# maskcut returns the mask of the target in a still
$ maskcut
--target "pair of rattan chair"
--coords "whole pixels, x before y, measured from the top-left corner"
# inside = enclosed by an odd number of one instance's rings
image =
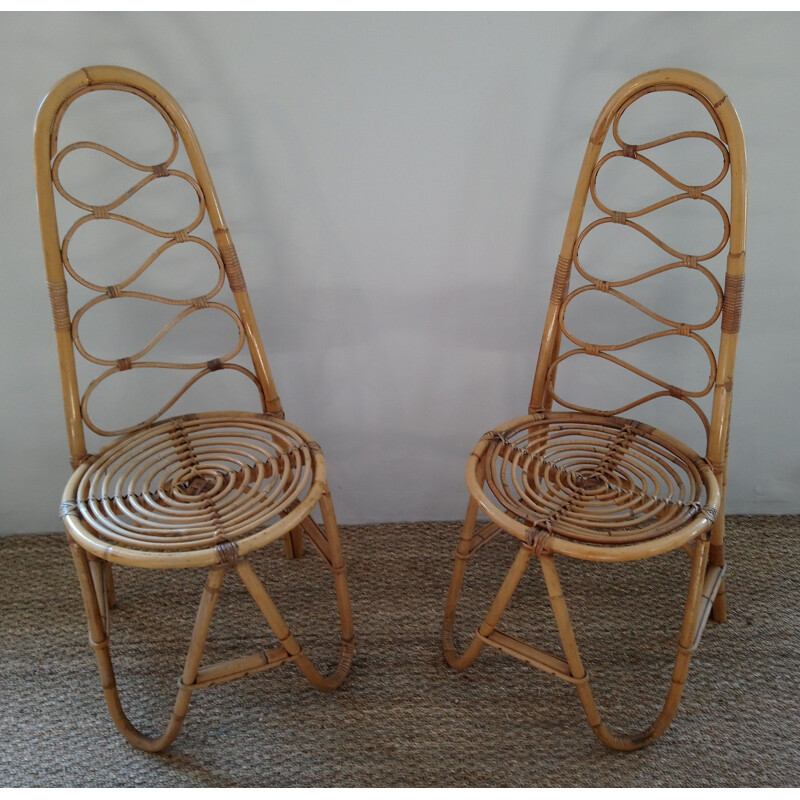
[[[354,652],[354,633],[342,550],[320,446],[285,420],[237,256],[197,139],[181,108],[162,87],[139,73],[116,67],[92,67],[70,74],[55,86],[40,107],[35,133],[36,178],[43,245],[60,362],[72,471],[60,507],[78,575],[106,701],[118,730],[136,747],[155,752],[168,746],[180,731],[193,691],[291,662],[322,691],[337,688],[347,675]],[[745,152],[739,120],[727,96],[707,78],[682,70],[658,70],[629,81],[610,98],[595,124],[582,166],[555,274],[528,414],[497,427],[482,436],[467,462],[469,503],[446,604],[443,640],[445,660],[458,670],[468,667],[487,644],[574,685],[594,733],[609,747],[626,750],[642,747],[664,732],[676,714],[690,661],[708,619],[725,620],[724,498],[734,358],[742,304],[745,228]],[[556,567],[555,555],[600,562],[621,562],[652,557],[682,548],[691,562],[687,601],[668,698],[658,719],[642,734],[617,737],[601,721],[578,650]],[[155,569],[208,568],[171,720],[160,737],[145,736],[130,723],[119,700],[109,649],[114,564]],[[289,557],[302,556],[305,535],[331,573],[342,626],[339,664],[328,678],[316,669],[292,633],[249,562],[248,555],[282,538]],[[62,125],[90,98],[108,90],[148,103],[169,131],[168,144],[158,163],[142,163],[108,146],[83,139],[60,144]],[[206,666],[200,663],[222,578],[229,572],[239,576],[279,642],[273,649]],[[502,531],[520,542],[517,556],[466,651],[460,656],[452,640],[456,608],[469,558]],[[99,386],[138,370],[188,370],[189,378],[163,407],[142,422],[115,428],[99,424],[89,411]],[[498,630],[499,619],[533,558],[541,564],[565,657],[543,652]],[[92,352],[83,343],[80,328],[99,312],[127,300],[147,301],[175,314],[141,349],[124,355]],[[651,387],[640,397],[600,412],[556,393],[556,372],[578,356],[630,372]],[[657,91],[692,102],[710,121],[710,129],[674,132],[636,144],[622,138],[623,115]],[[156,359],[152,351],[180,324],[209,309],[234,322],[238,344],[228,353],[182,362]],[[626,358],[626,351],[675,337],[688,340],[708,357],[711,377],[701,387],[683,389]],[[620,302],[653,321],[656,329],[619,341],[587,342],[566,312],[593,293]],[[707,281],[717,302],[699,319],[688,323],[652,309],[635,296],[640,283],[688,272]],[[260,398],[261,412],[206,412],[164,416],[200,380],[221,370],[247,378]],[[111,285],[78,269],[94,233],[133,230],[154,243],[133,270]],[[721,234],[709,247],[678,248],[652,233],[645,221],[668,207],[710,210],[721,222]],[[699,416],[707,443],[704,456],[652,426],[618,415],[659,398],[674,398]],[[178,252],[210,262],[212,273],[203,293],[178,297],[141,288],[143,276]],[[170,180],[189,190],[198,208],[182,226],[161,228],[129,211],[153,183]],[[622,230],[652,244],[660,257],[643,271],[621,266],[626,248],[612,252],[611,271],[595,273],[589,243],[598,233]],[[619,164],[632,164],[660,182],[662,195],[621,211],[602,193],[597,180]],[[655,154],[678,142],[708,146],[719,164],[698,184],[662,166]],[[105,160],[134,178],[102,204],[79,195],[81,157]],[[67,280],[84,297],[74,314],[67,303]],[[105,242],[99,262],[115,261],[122,250]],[[76,353],[98,373],[84,384]],[[90,455],[87,434],[112,440]],[[716,325],[720,330],[716,352],[702,336]],[[585,209],[589,196],[598,212],[587,224]],[[725,261],[723,289],[713,271]],[[221,302],[226,283],[234,302]],[[239,363],[246,344],[251,363]],[[310,515],[319,506],[322,525]]]

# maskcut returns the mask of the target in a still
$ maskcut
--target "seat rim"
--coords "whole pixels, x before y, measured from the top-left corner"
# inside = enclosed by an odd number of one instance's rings
[[[68,536],[89,553],[103,560],[123,565],[161,569],[214,566],[229,563],[269,544],[293,530],[308,516],[321,499],[326,486],[326,469],[323,455],[319,445],[300,428],[269,412],[216,411],[181,415],[159,420],[114,440],[80,465],[73,473],[65,487],[62,497],[61,514]],[[308,470],[308,479],[296,503],[274,508],[266,519],[254,520],[250,530],[230,538],[221,537],[209,546],[167,550],[143,548],[106,538],[92,527],[92,515],[80,513],[88,505],[79,497],[79,491],[98,463],[114,463],[113,459],[133,442],[146,442],[184,422],[209,431],[209,425],[249,425],[265,432],[282,432],[296,439],[305,459],[301,468]],[[281,518],[269,524],[279,513]]]
[[[531,546],[544,547],[550,552],[589,561],[614,562],[637,560],[668,552],[683,546],[710,531],[721,505],[721,494],[718,482],[708,461],[690,448],[685,443],[665,432],[634,419],[597,413],[549,411],[542,411],[509,420],[487,432],[479,441],[468,459],[466,470],[466,482],[471,495],[491,522]],[[615,542],[611,540],[600,542],[581,541],[562,534],[551,528],[538,528],[545,535],[534,537],[537,527],[534,522],[527,524],[511,513],[486,485],[486,473],[494,456],[493,446],[506,433],[531,425],[575,423],[601,426],[606,429],[622,429],[631,425],[637,434],[680,455],[684,465],[693,465],[706,493],[705,504],[699,504],[695,516],[685,522],[634,542]]]

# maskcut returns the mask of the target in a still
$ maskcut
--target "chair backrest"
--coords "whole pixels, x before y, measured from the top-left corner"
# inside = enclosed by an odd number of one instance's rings
[[[554,402],[571,410],[616,415],[662,397],[676,398],[696,412],[706,432],[706,456],[724,484],[735,353],[741,313],[744,276],[746,221],[746,166],[743,136],[737,114],[725,93],[707,78],[689,71],[663,69],[644,74],[623,85],[604,106],[591,134],[575,193],[556,270],[531,397],[530,412],[551,409]],[[575,359],[635,377],[646,387],[643,395],[627,398],[612,408],[594,409],[562,397],[556,388],[556,372]],[[710,368],[709,381],[691,388],[678,386],[629,356],[636,348],[677,343],[675,336],[707,356]],[[711,303],[692,323],[645,304],[637,295],[644,284],[660,283],[662,299],[665,278],[678,280],[681,276],[706,284]],[[592,296],[606,299],[605,323],[630,312],[646,321],[648,329],[620,341],[588,341],[576,332],[581,316],[567,312]],[[646,130],[659,117],[651,103],[660,101],[687,108],[692,120],[701,120],[699,129],[666,132],[631,141],[624,129],[630,117]],[[683,246],[666,242],[701,220],[705,213],[714,219],[717,232],[712,239]],[[597,274],[591,240],[611,234],[625,235],[627,241],[616,240],[610,249],[610,268]],[[648,186],[631,206],[607,197],[606,189],[616,190],[628,178],[644,179]],[[627,254],[631,238],[655,252],[655,258],[630,266]],[[661,222],[667,235],[653,234],[651,221],[672,211],[676,219]],[[702,335],[720,327],[719,348],[713,348]],[[698,292],[692,291],[678,313],[695,308]],[[709,414],[699,402],[713,393]],[[598,181],[615,168],[618,172],[600,186]],[[662,165],[670,154],[676,164],[668,169]],[[724,289],[713,272],[725,272]]]
[[[200,378],[219,370],[235,370],[255,383],[263,411],[282,416],[281,406],[255,320],[242,272],[203,154],[191,126],[179,105],[161,86],[140,73],[120,67],[99,66],[82,69],[61,80],[41,103],[34,133],[37,196],[48,284],[58,345],[64,404],[72,464],[76,466],[87,457],[85,427],[102,436],[118,436],[159,420]],[[157,163],[144,163],[105,144],[80,139],[61,146],[58,137],[65,119],[113,98],[140,106],[160,137]],[[120,427],[98,425],[89,413],[89,401],[98,386],[122,372],[137,370],[188,370],[191,375],[168,402],[139,423]],[[92,353],[79,336],[84,319],[132,297],[167,312],[172,317],[147,344],[124,356]],[[156,359],[150,352],[195,312],[209,309],[225,315],[236,327],[238,340],[232,350],[211,359],[182,361]],[[134,257],[132,270],[105,285],[102,268],[90,277],[82,274],[80,261],[93,232],[101,243],[99,261],[120,262],[126,236],[145,240],[142,261]],[[166,186],[180,194],[188,191],[196,208],[175,227],[171,218],[164,230],[157,220],[141,221],[143,196]],[[176,254],[189,263],[188,286],[181,286],[177,297],[141,289],[141,283],[157,263],[176,261]],[[100,163],[121,180],[109,199],[102,204],[72,188]],[[137,143],[136,120],[128,116],[129,109],[104,130],[127,130],[126,146]],[[76,352],[98,373],[80,395]],[[72,315],[67,300],[68,275],[70,288],[82,293],[85,301]],[[226,283],[233,294],[235,309],[221,302],[218,295]],[[233,361],[247,342],[251,363],[244,366]],[[195,259],[211,266],[211,276],[192,272]],[[163,197],[149,209],[172,209],[172,203]],[[63,236],[59,233],[59,221],[72,216]],[[115,317],[119,305],[108,316]]]

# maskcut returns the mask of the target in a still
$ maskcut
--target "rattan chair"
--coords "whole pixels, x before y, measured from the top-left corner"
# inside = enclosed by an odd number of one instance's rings
[[[660,70],[644,74],[623,85],[605,105],[592,131],[576,189],[555,274],[528,414],[496,427],[482,437],[468,459],[466,475],[470,498],[446,603],[443,637],[444,657],[457,670],[470,666],[486,644],[574,685],[593,732],[607,747],[630,751],[649,744],[666,730],[676,715],[691,659],[709,617],[725,621],[724,501],[734,360],[741,313],[745,254],[745,151],[739,119],[727,95],[706,77],[684,70]],[[596,562],[623,562],[659,556],[682,547],[691,559],[688,593],[668,697],[657,719],[642,733],[616,736],[601,720],[579,652],[556,567],[556,555]],[[459,655],[453,639],[457,603],[469,559],[502,530],[519,541],[517,556],[467,649]],[[497,629],[500,619],[529,564],[535,557],[540,563],[563,649],[563,656],[541,651]],[[648,389],[613,408],[600,410],[573,401],[561,388],[565,366],[578,361],[633,373]],[[711,377],[693,389],[678,387],[656,374],[659,364],[633,360],[633,350],[677,336],[708,357]],[[616,309],[635,309],[652,326],[648,333],[591,343],[575,330],[585,318],[568,314],[571,304],[588,297],[617,301]],[[697,322],[682,323],[682,306],[670,316],[643,303],[640,294],[647,283],[688,276],[708,281],[716,301]],[[626,139],[623,129],[637,103],[681,102],[705,122],[707,130],[668,131],[636,144]],[[707,210],[722,230],[709,248],[687,253],[652,233],[649,221],[667,209],[688,211],[689,218]],[[671,399],[697,414],[702,456],[674,436],[620,414],[662,398]],[[589,243],[599,233],[639,237],[659,254],[654,263],[640,264],[627,274],[614,273],[616,250],[605,263]],[[622,210],[604,195],[597,179],[613,166],[627,171],[631,180],[654,178],[662,185],[657,199]],[[660,166],[666,147],[705,147],[714,158],[702,160],[706,175],[695,185]],[[720,336],[716,354],[704,336]],[[711,270],[725,271],[724,290]],[[479,512],[488,517],[488,524],[478,525]],[[701,161],[683,164],[699,170]],[[556,370],[562,371],[556,393]],[[567,387],[578,392],[578,380]]]
[[[119,67],[99,66],[79,70],[60,81],[42,102],[35,128],[36,182],[45,261],[59,355],[72,473],[62,497],[61,513],[77,571],[106,701],[115,725],[134,746],[149,751],[161,751],[176,738],[195,690],[292,663],[319,690],[338,688],[350,669],[354,648],[353,627],[341,545],[320,447],[301,430],[285,421],[234,247],[198,141],[181,108],[161,86],[140,73]],[[114,605],[113,565],[158,569],[204,568],[208,570],[171,718],[161,736],[141,734],[128,719],[119,700],[109,648],[109,608]],[[337,666],[328,677],[319,672],[297,641],[251,566],[249,555],[282,537],[288,557],[302,556],[304,533],[332,574],[341,625],[341,649]],[[157,124],[166,144],[159,163],[142,164],[108,146],[81,139],[64,145],[58,141],[65,117],[87,119],[82,109],[90,95],[92,110],[100,103],[131,102]],[[201,658],[224,574],[237,573],[277,639],[276,647],[201,667]],[[96,390],[124,373],[142,379],[175,368],[190,376],[168,403],[142,422],[114,429],[100,424],[90,412]],[[146,346],[119,358],[96,354],[81,338],[82,323],[104,304],[119,304],[132,298],[175,314]],[[182,362],[156,360],[151,350],[194,314],[211,310],[236,323],[238,341],[230,351],[216,339],[209,342],[220,357]],[[104,241],[100,262],[114,252],[99,234],[113,224],[130,235],[150,237],[147,256],[127,277],[110,285],[81,273],[81,261],[94,234]],[[258,411],[206,411],[165,418],[166,413],[192,386],[213,372],[219,377],[244,376]],[[171,182],[196,198],[185,227],[164,230],[127,212],[128,203],[155,182]],[[191,296],[180,299],[140,288],[136,282],[156,269],[165,253],[182,253],[193,270],[193,258],[210,263],[214,278],[192,277]],[[62,174],[65,168],[74,181],[76,169],[68,165],[76,158],[98,158],[127,173],[125,186],[108,203],[77,195]],[[67,301],[68,280],[70,289],[89,297],[72,316]],[[88,430],[101,445],[93,455],[87,451]],[[96,375],[86,387],[79,367]],[[309,515],[319,506],[322,526]],[[221,291],[233,297],[226,306]]]

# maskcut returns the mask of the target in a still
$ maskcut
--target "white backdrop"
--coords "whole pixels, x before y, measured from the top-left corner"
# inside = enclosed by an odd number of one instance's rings
[[[42,261],[33,184],[31,132],[38,102],[60,77],[84,65],[107,63],[138,69],[162,83],[183,105],[200,138],[238,249],[288,419],[306,429],[324,447],[338,516],[344,523],[459,518],[465,509],[464,460],[479,436],[490,427],[525,411],[554,266],[577,173],[589,132],[602,103],[626,80],[649,69],[673,65],[703,72],[725,88],[740,113],[747,139],[751,181],[748,269],[730,452],[729,511],[737,513],[800,513],[796,385],[798,270],[796,251],[800,61],[800,16],[795,14],[681,13],[378,14],[8,13],[0,14],[2,225],[0,316],[0,533],[58,531],[57,506],[68,467],[55,349]]]

